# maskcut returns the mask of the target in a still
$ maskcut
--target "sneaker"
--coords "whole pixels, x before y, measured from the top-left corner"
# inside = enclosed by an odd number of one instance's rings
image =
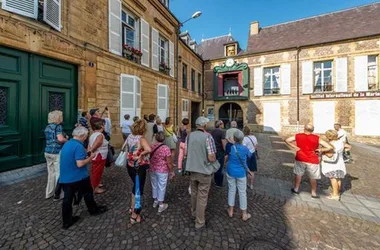
[[[90,212],[90,215],[97,216],[95,215],[99,215],[107,211],[107,207],[105,206],[96,206],[98,207],[94,210],[96,211]]]
[[[294,194],[299,195],[299,191],[297,191],[293,188],[292,187],[291,192]]]
[[[168,204],[164,203],[160,205],[159,204],[158,212],[160,213],[167,209],[168,208]]]
[[[191,189],[190,185],[188,189],[189,195],[191,195]]]
[[[66,224],[64,224],[62,228],[64,229],[68,229],[69,228],[77,222],[79,221],[80,217],[78,216],[74,216],[73,215],[72,220],[70,223]]]
[[[157,203],[159,202],[154,201],[153,206],[153,208],[157,208],[159,204]]]

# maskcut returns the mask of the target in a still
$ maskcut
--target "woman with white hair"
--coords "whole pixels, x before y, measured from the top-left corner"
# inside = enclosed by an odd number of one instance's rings
[[[65,134],[61,125],[60,125],[63,121],[63,115],[61,111],[56,110],[48,113],[48,124],[45,129],[44,133],[45,133],[46,142],[45,153],[44,153],[46,161],[48,173],[48,180],[46,188],[46,199],[51,198],[54,194],[54,201],[60,200],[61,186],[58,182],[60,171],[60,153],[63,143],[67,142],[68,138]]]
[[[251,153],[248,148],[242,145],[244,137],[243,131],[238,130],[234,132],[233,137],[235,143],[226,149],[227,174],[228,188],[228,203],[229,207],[227,211],[229,216],[229,217],[233,217],[236,193],[236,189],[238,190],[240,206],[242,213],[242,220],[246,221],[252,217],[247,211],[247,174],[251,175],[252,174],[247,165],[247,159],[251,158]]]

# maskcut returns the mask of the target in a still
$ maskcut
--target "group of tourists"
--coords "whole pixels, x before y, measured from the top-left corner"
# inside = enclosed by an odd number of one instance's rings
[[[304,126],[304,133],[300,133],[286,139],[286,143],[291,147],[296,150],[294,173],[295,174],[294,185],[290,192],[297,195],[300,193],[300,185],[302,177],[306,172],[310,180],[312,198],[321,198],[317,193],[317,180],[321,178],[321,172],[328,178],[330,179],[332,190],[331,194],[325,198],[339,201],[341,198],[341,180],[346,176],[346,171],[345,162],[351,161],[349,151],[351,147],[348,142],[346,132],[342,129],[340,124],[335,124],[333,129],[326,131],[325,135],[327,141],[321,139],[318,135],[314,134],[314,125],[308,124]]]
[[[195,120],[196,130],[192,132],[189,126],[189,119],[184,118],[179,129],[174,128],[171,117],[167,117],[163,124],[160,118],[152,114],[141,119],[137,117],[130,121],[130,115],[126,114],[121,125],[124,142],[119,157],[124,156],[121,166],[125,166],[133,184],[131,192],[131,202],[129,210],[131,224],[143,222],[141,199],[149,169],[152,188],[153,207],[160,213],[168,208],[165,198],[167,182],[175,176],[175,171],[190,174],[189,192],[191,196],[191,210],[197,230],[205,226],[205,213],[209,193],[213,178],[215,187],[222,187],[226,178],[228,189],[228,216],[233,218],[236,193],[238,193],[242,220],[247,221],[251,216],[247,210],[247,187],[253,190],[254,174],[257,170],[257,140],[246,125],[242,131],[238,129],[236,121],[231,121],[229,129],[225,130],[223,120],[218,120],[211,127],[209,120],[202,116]],[[53,111],[48,114],[48,124],[45,130],[46,142],[45,154],[48,171],[48,181],[46,189],[46,198],[54,197],[56,201],[62,199],[61,191],[64,191],[62,210],[63,227],[68,228],[80,218],[72,216],[72,204],[78,204],[83,197],[91,216],[105,212],[108,208],[95,204],[94,195],[106,192],[101,180],[105,166],[114,162],[112,148],[109,143],[111,134],[111,122],[108,108],[101,111],[96,108],[82,114],[70,140],[62,128],[63,115],[61,111]],[[327,130],[326,135],[328,142],[313,134],[314,128],[310,123],[304,126],[304,132],[286,139],[287,144],[297,151],[294,171],[295,175],[294,186],[291,191],[299,195],[302,176],[306,172],[310,178],[312,198],[318,198],[316,180],[320,178],[320,171],[331,180],[332,192],[328,199],[340,200],[341,180],[346,174],[343,152],[350,148],[346,135],[339,124],[335,124],[335,130]],[[92,166],[89,175],[88,168],[89,162]],[[90,126],[92,135],[88,135]]]
[[[205,211],[213,174],[216,187],[222,187],[225,175],[223,166],[226,166],[227,178],[229,192],[228,199],[228,216],[233,217],[236,192],[238,190],[242,218],[245,222],[251,216],[247,211],[247,202],[246,191],[247,187],[252,188],[254,172],[257,171],[256,151],[257,147],[257,140],[250,132],[249,128],[245,127],[243,132],[236,128],[236,122],[231,122],[231,128],[225,131],[223,120],[216,121],[214,129],[208,129],[209,119],[200,116],[196,121],[196,130],[192,132],[189,125],[189,119],[185,118],[179,128],[175,130],[171,118],[167,117],[163,124],[160,118],[152,114],[141,119],[135,117],[133,122],[129,121],[130,115],[126,114],[121,125],[124,142],[120,152],[127,155],[125,164],[129,175],[133,183],[131,193],[130,220],[132,224],[143,222],[141,202],[148,170],[152,187],[153,206],[160,213],[168,209],[168,204],[164,202],[167,182],[175,176],[175,170],[179,173],[190,173],[191,212],[195,219],[195,228],[202,228],[205,224]],[[48,114],[48,124],[45,130],[46,142],[45,154],[48,171],[48,182],[46,190],[46,198],[52,198],[57,201],[63,198],[62,212],[63,228],[67,229],[80,218],[72,215],[72,204],[78,204],[83,198],[91,215],[95,215],[105,212],[108,208],[97,204],[94,200],[94,194],[101,194],[106,192],[101,180],[106,165],[114,161],[111,147],[109,143],[111,134],[111,121],[108,109],[101,111],[97,108],[83,113],[72,133],[71,140],[65,133],[62,127],[63,115],[61,111],[53,111]],[[250,180],[247,185],[247,175]],[[90,173],[88,167],[91,162]]]

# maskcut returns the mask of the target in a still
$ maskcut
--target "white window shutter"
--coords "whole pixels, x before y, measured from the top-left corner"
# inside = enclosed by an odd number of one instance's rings
[[[124,120],[124,116],[125,114],[129,114],[132,118],[137,115],[136,113],[136,109],[135,88],[135,77],[130,75],[122,74],[121,73],[120,80],[120,126]]]
[[[356,56],[354,59],[355,70],[354,75],[355,73],[355,91],[368,91],[368,57],[366,56]]]
[[[174,43],[170,41],[169,42],[169,62],[170,72],[170,76],[174,77]]]
[[[158,46],[159,34],[157,30],[153,28],[152,29],[152,69],[157,70],[158,72],[159,68],[159,50]]]
[[[149,51],[149,40],[150,35],[149,28],[149,24],[143,19],[141,19],[141,50],[143,54],[141,60],[142,65],[149,67],[150,62],[149,60],[150,56]]]
[[[157,86],[157,115],[160,116],[161,119],[164,120],[169,116],[168,113],[168,91],[168,87],[167,85],[159,84]]]
[[[45,0],[44,3],[44,8],[43,19],[44,21],[55,29],[59,31],[61,31],[61,0]]]
[[[109,0],[109,51],[113,53],[118,55],[122,55],[122,36],[121,17],[121,13],[122,9],[120,0]]]
[[[182,99],[182,119],[187,118],[188,118],[189,104],[189,103],[188,99]]]
[[[306,61],[302,63],[302,93],[304,94],[308,94],[313,93],[313,62],[309,61]]]
[[[289,64],[282,64],[280,70],[281,68],[281,73],[280,77],[281,81],[281,87],[280,85],[281,94],[285,95],[289,95],[291,92],[291,65]]]
[[[348,71],[347,66],[347,57],[342,57],[344,58],[337,58],[336,61],[336,70],[335,68],[336,73],[336,77],[335,91],[338,92],[347,92],[347,75]]]
[[[135,31],[135,48],[140,50],[141,52],[140,36],[140,20],[136,20]]]
[[[141,82],[140,78],[136,77],[135,78],[135,107],[136,107],[135,111],[137,116],[141,117]]]
[[[254,95],[257,96],[262,96],[263,94],[263,74],[262,67],[255,67],[254,70]]]
[[[38,15],[38,0],[3,0],[2,7],[2,9],[15,13],[25,16],[37,19]]]

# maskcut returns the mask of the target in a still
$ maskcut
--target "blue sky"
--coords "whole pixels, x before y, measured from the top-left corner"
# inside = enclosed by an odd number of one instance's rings
[[[241,47],[245,50],[248,37],[249,25],[252,21],[259,21],[260,27],[262,27],[322,14],[354,7],[371,3],[380,2],[379,0],[170,0],[170,8],[180,21],[184,21],[190,17],[195,11],[202,10],[202,15],[197,19],[191,20],[183,26],[182,31],[188,30],[190,34],[199,44],[202,38],[209,38],[228,34],[230,29],[234,38],[239,41]]]

